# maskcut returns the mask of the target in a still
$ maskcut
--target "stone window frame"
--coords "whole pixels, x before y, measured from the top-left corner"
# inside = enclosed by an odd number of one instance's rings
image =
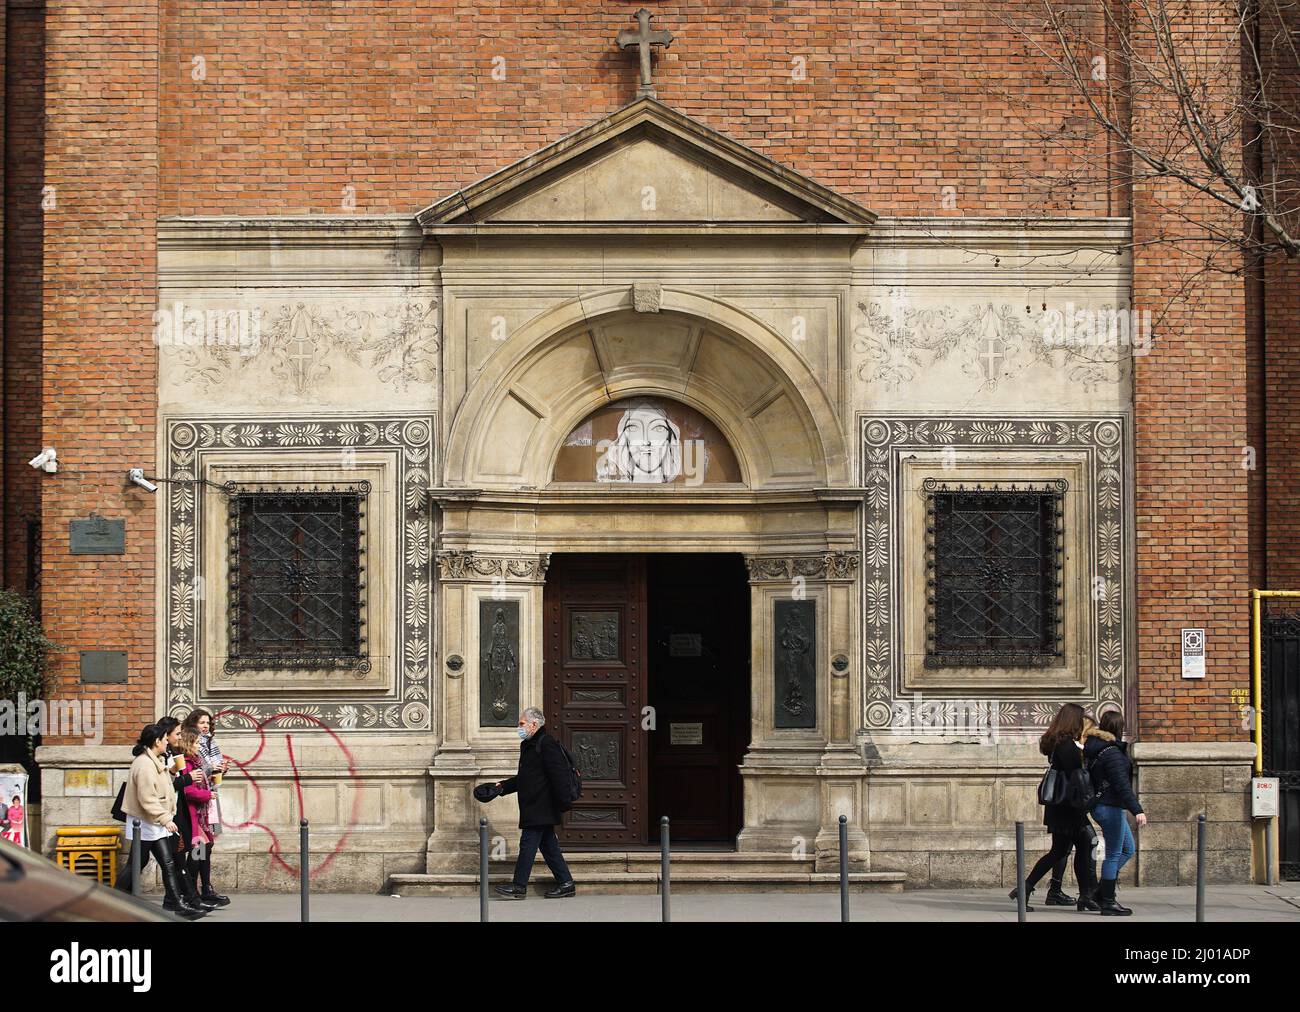
[[[1132,533],[1131,422],[1127,413],[1037,413],[1033,416],[863,412],[858,414],[863,558],[861,614],[863,675],[862,722],[866,733],[888,731],[897,704],[911,702],[914,690],[904,684],[902,534],[904,461],[918,453],[942,453],[950,448],[961,455],[976,456],[998,450],[1040,454],[1046,460],[1063,452],[1076,456],[1087,498],[1081,504],[1091,568],[1084,574],[1089,588],[1100,582],[1105,595],[1078,604],[1087,608],[1087,669],[1083,680],[1054,678],[1046,671],[1040,683],[1000,689],[996,716],[1000,731],[1013,734],[1037,733],[1063,702],[1072,701],[1091,708],[1126,706],[1126,671],[1131,661],[1131,613]],[[935,689],[934,697],[959,695],[945,689]]]
[[[165,518],[159,541],[167,575],[160,593],[160,673],[165,672],[164,704],[168,712],[180,716],[201,705],[222,713],[224,726],[253,730],[271,721],[307,732],[429,732],[432,728],[433,585],[431,563],[434,532],[428,493],[436,473],[436,414],[390,413],[379,415],[314,414],[303,417],[171,417],[165,425]],[[309,483],[322,455],[356,455],[355,478],[368,479],[367,468],[384,474],[392,493],[390,545],[370,544],[371,551],[387,550],[392,561],[392,587],[368,587],[368,603],[378,594],[389,594],[387,662],[357,683],[324,690],[317,686],[253,691],[235,682],[231,692],[209,692],[211,658],[205,656],[207,613],[203,566],[214,519],[204,511],[227,509],[218,492],[203,484],[215,462],[234,461],[225,470],[263,459],[302,469],[304,483]],[[336,473],[325,480],[343,480]]]
[[[927,590],[925,668],[984,666],[1023,667],[1043,667],[1059,664],[1062,654],[1065,591],[1062,578],[1064,547],[1064,497],[1070,483],[1065,478],[1044,482],[949,483],[930,477],[924,480],[923,487],[926,503],[926,557]],[[1040,563],[1050,563],[1049,585],[1040,592],[1049,596],[1041,620],[1051,628],[1039,630],[1042,646],[1034,649],[993,647],[989,646],[941,649],[938,645],[941,618],[938,605],[942,589],[940,583],[938,498],[958,496],[991,499],[996,496],[1023,496],[1037,499],[1039,513],[1049,503],[1047,527],[1038,532],[1038,537],[1048,543]]]

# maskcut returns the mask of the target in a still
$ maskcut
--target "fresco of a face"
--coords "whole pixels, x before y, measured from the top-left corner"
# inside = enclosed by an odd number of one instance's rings
[[[629,481],[637,483],[659,483],[670,482],[679,476],[681,470],[680,433],[677,425],[672,422],[661,408],[649,403],[632,405],[623,415],[617,428],[617,437],[610,456],[616,467],[616,473],[610,476],[614,480]]]

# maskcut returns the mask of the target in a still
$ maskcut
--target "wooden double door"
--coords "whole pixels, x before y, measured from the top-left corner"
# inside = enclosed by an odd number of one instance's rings
[[[732,842],[741,824],[741,786],[738,768],[750,739],[749,587],[739,554],[553,555],[545,590],[544,689],[548,728],[569,747],[583,775],[583,796],[565,818],[561,836],[569,844],[596,848],[646,845],[658,840],[660,816],[670,817],[674,841]]]

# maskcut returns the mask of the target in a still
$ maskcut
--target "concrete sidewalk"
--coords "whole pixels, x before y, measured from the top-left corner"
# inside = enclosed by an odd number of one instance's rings
[[[850,896],[851,919],[862,922],[1015,922],[1017,909],[1004,890],[921,890],[899,893],[867,893]],[[673,921],[836,921],[839,917],[839,894],[825,892],[813,894],[777,893],[682,894],[672,896],[671,910]],[[320,893],[310,897],[310,917],[315,922],[415,921],[424,922],[470,922],[479,919],[478,898],[442,898]],[[524,902],[493,898],[488,916],[499,922],[539,921],[596,922],[656,921],[661,917],[659,896],[581,896],[555,901],[532,895]],[[1212,886],[1206,890],[1207,921],[1300,922],[1300,882],[1275,886]],[[1029,919],[1045,923],[1110,922],[1194,922],[1195,890],[1191,887],[1154,887],[1122,890],[1120,900],[1136,912],[1129,918],[1101,918],[1097,913],[1079,913],[1073,908],[1047,908],[1039,904]],[[299,920],[299,895],[279,894],[232,894],[232,905],[210,914],[197,923],[254,921],[291,922]]]

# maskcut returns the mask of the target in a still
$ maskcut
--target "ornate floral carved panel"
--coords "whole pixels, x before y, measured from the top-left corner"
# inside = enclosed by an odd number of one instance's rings
[[[1093,568],[1085,574],[1091,600],[1087,602],[1082,640],[1090,645],[1080,683],[1086,693],[1066,696],[1050,688],[1036,690],[1030,682],[1016,689],[995,692],[991,710],[1001,731],[1038,731],[1067,699],[1089,707],[1123,706],[1128,638],[1126,608],[1129,580],[1129,527],[1125,513],[1128,422],[1124,416],[1061,415],[1043,418],[893,414],[860,417],[861,483],[865,491],[862,534],[864,722],[867,731],[888,729],[897,705],[912,702],[902,687],[904,615],[902,557],[904,497],[922,492],[905,486],[906,463],[915,453],[949,454],[952,461],[977,462],[982,454],[1017,453],[1048,463],[1065,455],[1082,460],[1083,487],[1067,494],[1087,495],[1079,514],[1083,519],[1082,543]],[[957,466],[954,481],[960,480],[961,466]]]
[[[165,497],[167,580],[163,593],[167,712],[182,715],[198,704],[224,713],[225,726],[250,727],[275,717],[277,726],[306,730],[393,731],[431,729],[429,660],[432,608],[430,569],[432,534],[428,497],[435,466],[435,416],[393,415],[265,419],[173,418],[166,423]],[[279,699],[272,688],[256,695],[231,694],[207,699],[200,674],[207,635],[201,598],[207,585],[224,594],[225,574],[201,572],[204,508],[213,502],[198,483],[208,463],[239,455],[241,460],[256,459],[261,451],[290,470],[295,456],[337,451],[343,468],[351,455],[383,451],[395,459],[396,510],[392,613],[379,618],[392,624],[393,680],[384,693],[351,691],[344,678],[328,693],[330,701],[305,704],[289,695]],[[382,574],[370,573],[369,580],[383,580]],[[228,509],[223,497],[216,508]]]

